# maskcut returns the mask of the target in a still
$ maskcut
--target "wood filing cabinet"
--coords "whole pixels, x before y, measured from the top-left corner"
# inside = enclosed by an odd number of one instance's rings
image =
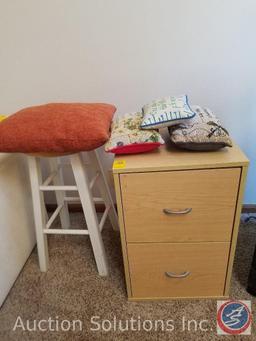
[[[121,239],[128,297],[129,300],[169,299],[174,298],[219,298],[228,296],[239,225],[243,194],[248,164],[248,160],[236,144],[232,148],[211,152],[188,152],[164,146],[151,153],[117,156],[113,165],[114,178],[120,226]]]

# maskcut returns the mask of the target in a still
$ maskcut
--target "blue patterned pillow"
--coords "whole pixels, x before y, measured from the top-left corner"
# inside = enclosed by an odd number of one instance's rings
[[[141,124],[141,129],[157,129],[171,126],[179,124],[189,120],[193,118],[195,114],[191,109],[189,105],[187,94],[179,97],[173,97],[169,96],[162,99],[156,100],[144,106],[142,110],[144,115],[143,120]]]

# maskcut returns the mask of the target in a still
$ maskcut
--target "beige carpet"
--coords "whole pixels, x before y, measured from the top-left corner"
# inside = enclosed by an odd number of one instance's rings
[[[224,339],[231,340],[231,336],[217,337],[216,332],[216,300],[189,300],[136,303],[127,302],[122,264],[119,234],[113,231],[108,226],[104,232],[104,237],[111,269],[110,277],[100,278],[97,274],[88,236],[52,236],[49,241],[50,249],[50,270],[46,273],[41,273],[38,268],[36,250],[31,255],[0,311],[0,341],[47,340],[177,340],[209,340]],[[245,288],[253,251],[256,240],[256,225],[251,223],[241,225],[233,277],[232,282],[231,297],[238,299],[251,299],[255,304],[255,299],[246,292]],[[167,320],[174,320],[174,331],[161,331],[162,323],[157,325],[157,331],[98,331],[91,331],[90,327],[96,327],[90,321],[93,316],[99,316],[98,322],[106,319],[112,321],[112,327],[114,318],[122,321],[125,328],[125,320],[132,318],[142,321],[147,320],[163,320],[165,324]],[[13,331],[12,330],[19,315],[23,322],[51,318],[55,320],[81,320],[83,330],[79,331],[81,325],[75,324],[76,331],[40,331],[23,332],[20,327]],[[183,331],[181,324],[183,315],[186,319],[203,320],[209,320],[209,331]],[[82,215],[78,213],[71,216],[74,226],[84,224]],[[253,333],[252,337],[244,336],[236,336],[235,340],[256,340],[255,326],[253,326]],[[146,328],[150,328],[150,322],[145,322]],[[104,327],[109,328],[109,322],[105,322]]]

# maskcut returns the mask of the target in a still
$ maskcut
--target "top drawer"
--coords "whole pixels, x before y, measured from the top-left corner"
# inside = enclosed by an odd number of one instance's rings
[[[240,168],[228,168],[226,169],[215,169],[161,172],[122,174],[120,176],[124,217],[127,242],[179,242],[202,241],[230,241],[232,230],[241,170]]]

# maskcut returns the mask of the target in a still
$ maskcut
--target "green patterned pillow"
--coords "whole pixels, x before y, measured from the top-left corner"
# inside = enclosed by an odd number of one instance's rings
[[[153,130],[142,130],[140,127],[143,117],[142,113],[139,112],[131,114],[127,114],[123,116],[119,116],[112,124],[111,129],[111,136],[109,140],[105,146],[105,151],[117,154],[125,154],[140,153],[150,151],[157,148],[164,143],[164,142],[161,136],[157,131]]]

